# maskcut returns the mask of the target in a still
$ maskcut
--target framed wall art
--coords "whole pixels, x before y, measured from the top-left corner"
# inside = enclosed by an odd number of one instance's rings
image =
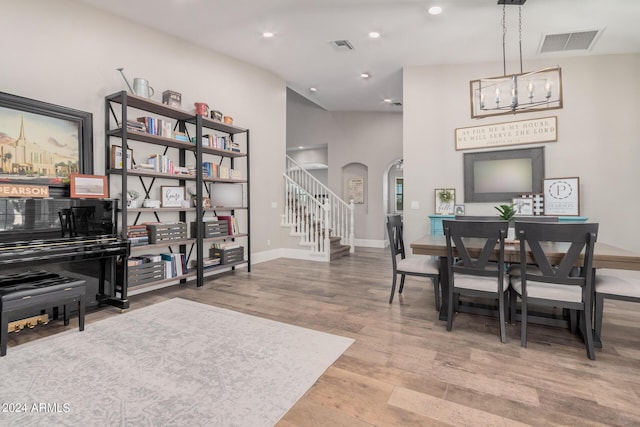
[[[454,214],[455,210],[455,189],[449,188],[443,189],[435,189],[435,214],[441,214],[445,215],[450,214]]]
[[[70,192],[71,198],[108,198],[107,176],[75,174],[70,174]]]
[[[544,211],[545,215],[563,216],[580,216],[579,177],[567,177],[565,178],[545,178],[543,183],[544,189]]]
[[[185,200],[185,187],[177,186],[161,186],[161,207],[182,207]]]
[[[93,144],[92,113],[81,111],[57,105],[0,92],[0,179],[4,182],[20,184],[49,185],[51,197],[68,196],[71,174],[93,174]]]
[[[512,203],[515,211],[515,215],[529,215],[529,216],[534,214],[533,205],[533,199],[529,198],[520,197],[512,199]]]

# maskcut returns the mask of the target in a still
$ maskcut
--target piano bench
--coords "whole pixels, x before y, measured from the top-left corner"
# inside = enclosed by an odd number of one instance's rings
[[[67,308],[67,304],[78,304],[79,326],[80,331],[84,331],[85,303],[85,295],[86,289],[84,280],[60,276],[56,274],[44,272],[22,273],[0,276],[0,357],[5,356],[7,351],[8,329],[9,321],[17,320],[12,317],[28,310],[42,310],[63,305],[64,309],[64,324],[69,325],[69,312]]]

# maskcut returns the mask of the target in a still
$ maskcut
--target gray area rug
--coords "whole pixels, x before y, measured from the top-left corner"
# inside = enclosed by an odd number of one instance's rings
[[[270,426],[276,423],[352,343],[351,339],[273,321],[182,299],[174,299],[86,325],[85,331],[71,330],[11,348],[0,361],[0,425],[141,426]]]

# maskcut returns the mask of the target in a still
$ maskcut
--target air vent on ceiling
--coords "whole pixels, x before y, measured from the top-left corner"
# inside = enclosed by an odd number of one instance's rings
[[[542,53],[557,52],[573,50],[590,50],[598,34],[597,30],[592,31],[587,31],[559,34],[546,35],[543,41],[540,51]]]
[[[353,45],[347,40],[334,40],[336,41],[331,41],[330,44],[339,50],[353,50]]]
[[[402,105],[402,103],[400,102],[393,102],[391,105],[398,107],[401,107]]]

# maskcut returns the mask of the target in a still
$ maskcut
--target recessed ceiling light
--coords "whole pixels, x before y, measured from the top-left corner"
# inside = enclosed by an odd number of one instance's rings
[[[262,35],[264,38],[270,38],[274,37],[275,34],[272,32],[263,32]]]
[[[385,98],[384,101],[386,103],[392,103],[393,101],[393,100],[389,98]]]
[[[369,33],[369,37],[375,39],[380,37],[380,33],[378,32],[373,31]]]
[[[309,91],[314,92],[318,91],[317,90],[317,88],[315,87],[311,87],[310,86]]]
[[[298,150],[299,149],[301,150],[305,148],[302,146],[298,146]]]
[[[428,13],[432,15],[438,15],[442,13],[442,8],[438,6],[433,6],[428,9]]]
[[[360,77],[364,79],[367,79],[371,77],[372,76],[368,73],[364,72],[360,74]]]

